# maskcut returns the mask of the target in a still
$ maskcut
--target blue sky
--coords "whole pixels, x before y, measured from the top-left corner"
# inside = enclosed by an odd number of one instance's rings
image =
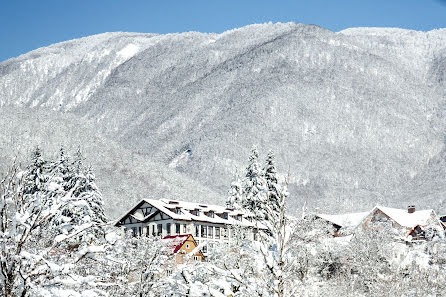
[[[31,50],[57,42],[99,33],[115,31],[122,31],[163,33],[188,31],[219,32],[253,23],[276,22],[286,22],[291,21],[300,23],[315,24],[336,31],[351,27],[364,26],[397,27],[427,31],[436,28],[446,28],[446,0],[309,0],[305,1],[293,0],[274,1],[252,0],[188,0],[161,0],[157,1],[147,0],[79,0],[75,1],[61,0],[1,0],[0,5],[0,61],[25,53]]]

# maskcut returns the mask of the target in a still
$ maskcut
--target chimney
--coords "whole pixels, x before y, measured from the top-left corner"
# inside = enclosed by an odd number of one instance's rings
[[[409,205],[408,208],[408,213],[414,213],[416,209],[415,206],[416,205]]]

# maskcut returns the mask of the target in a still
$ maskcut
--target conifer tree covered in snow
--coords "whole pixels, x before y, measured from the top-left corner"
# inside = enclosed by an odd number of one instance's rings
[[[266,181],[267,197],[266,203],[271,210],[276,213],[280,211],[280,197],[282,194],[282,190],[279,184],[279,182],[275,162],[275,156],[273,152],[274,151],[270,151],[267,156],[265,166],[263,171],[265,180]]]
[[[89,229],[90,225],[77,225],[57,236],[45,230],[48,226],[52,226],[52,221],[59,217],[63,211],[64,201],[50,198],[46,191],[34,190],[42,185],[34,187],[30,185],[29,180],[41,180],[36,178],[36,171],[32,171],[34,175],[27,171],[21,171],[17,165],[13,165],[10,170],[0,181],[0,279],[2,283],[1,292],[4,297],[27,296],[39,296],[43,289],[54,286],[54,281],[67,275],[70,265],[63,255],[64,243]]]
[[[260,168],[259,155],[257,148],[253,146],[246,171],[242,180],[236,172],[234,180],[231,185],[227,201],[227,205],[236,208],[245,210],[249,216],[254,216],[257,221],[269,221],[271,216],[278,216],[281,208],[279,200],[284,193],[284,187],[280,184],[275,162],[274,152],[270,151],[267,156],[264,168]]]
[[[45,190],[44,186],[48,178],[47,174],[48,166],[47,162],[43,159],[40,147],[36,147],[32,153],[30,165],[28,166],[28,170],[29,174],[25,176],[24,185],[24,190],[23,188],[25,194],[33,194],[38,191],[43,191]]]
[[[244,192],[242,205],[245,210],[253,215],[255,219],[259,220],[263,220],[265,215],[263,210],[263,206],[266,200],[266,184],[260,163],[259,162],[259,154],[257,148],[253,146],[246,171],[245,178],[243,181],[243,190]]]
[[[45,161],[42,156],[40,149],[38,149],[33,153],[31,165],[25,170],[27,178],[27,193],[39,193],[48,200],[48,205],[55,203],[63,203],[63,208],[61,214],[51,222],[54,228],[48,228],[47,232],[53,231],[55,235],[66,232],[78,225],[89,224],[92,226],[92,232],[80,235],[85,240],[93,240],[101,235],[99,225],[104,224],[107,220],[104,210],[104,205],[102,196],[95,183],[95,177],[91,168],[86,168],[82,163],[82,154],[78,151],[75,158],[72,162],[62,146],[59,152],[58,158],[54,161]]]
[[[64,183],[64,191],[71,193],[71,197],[70,202],[64,210],[64,216],[69,219],[71,223],[79,224],[80,223],[91,223],[95,226],[106,223],[107,220],[104,209],[104,204],[102,195],[95,183],[95,176],[91,168],[92,167],[84,167],[82,162],[83,157],[79,149],[73,162],[69,164],[67,173],[65,174]],[[100,228],[94,228],[95,236],[100,236],[99,232]]]

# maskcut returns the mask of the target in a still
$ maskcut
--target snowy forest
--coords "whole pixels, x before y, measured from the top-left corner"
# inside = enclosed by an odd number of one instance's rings
[[[115,227],[115,222],[106,216],[103,197],[96,183],[95,174],[79,150],[70,154],[61,147],[57,158],[50,159],[37,147],[24,164],[12,161],[9,169],[1,174],[0,187],[0,266],[1,294],[6,297],[53,296],[242,296],[443,296],[446,289],[446,241],[443,230],[427,227],[426,241],[408,245],[390,225],[380,222],[373,223],[366,230],[358,229],[349,237],[334,237],[334,226],[319,220],[303,206],[302,217],[290,216],[287,207],[289,198],[288,185],[291,175],[280,175],[272,150],[263,158],[254,146],[245,167],[237,171],[228,191],[227,205],[250,213],[253,220],[260,222],[267,228],[261,230],[257,241],[247,240],[239,226],[232,226],[234,237],[226,244],[219,245],[203,262],[189,262],[179,265],[173,261],[173,255],[163,239],[152,237],[134,237],[131,232]]]

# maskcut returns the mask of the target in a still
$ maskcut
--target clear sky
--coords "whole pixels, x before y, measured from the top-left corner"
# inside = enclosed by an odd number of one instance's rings
[[[351,27],[365,26],[384,27],[396,27],[428,31],[432,29],[446,27],[446,0],[299,0],[178,0],[74,0],[0,0],[0,61],[25,53],[31,50],[57,42],[105,32],[123,31],[158,33],[182,32],[186,31],[219,32],[254,23],[294,21],[298,23],[315,24],[336,31]]]

